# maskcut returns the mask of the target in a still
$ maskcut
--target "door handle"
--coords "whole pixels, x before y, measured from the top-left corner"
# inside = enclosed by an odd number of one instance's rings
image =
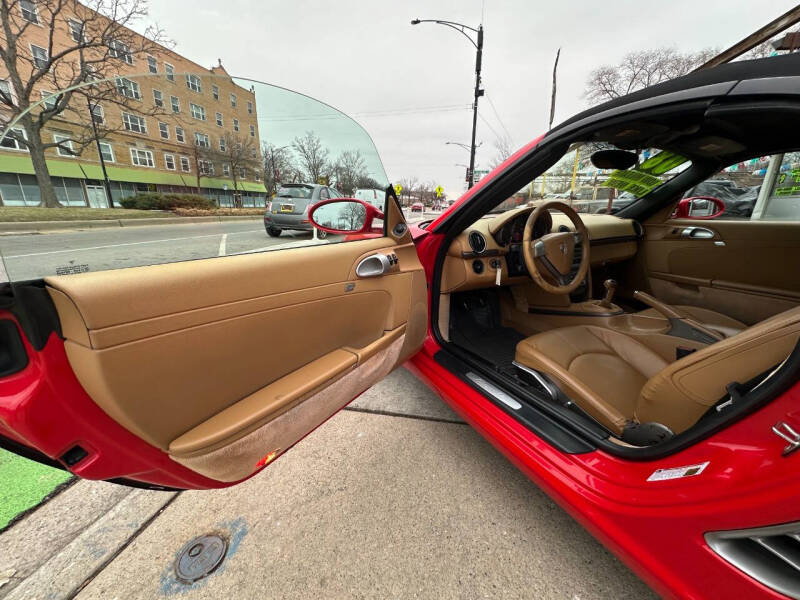
[[[715,234],[713,230],[703,227],[692,226],[684,228],[681,232],[681,238],[698,239],[710,239],[714,238]]]
[[[356,268],[356,275],[361,278],[377,277],[387,273],[391,268],[390,258],[384,254],[378,253],[370,256],[366,257],[359,262]]]

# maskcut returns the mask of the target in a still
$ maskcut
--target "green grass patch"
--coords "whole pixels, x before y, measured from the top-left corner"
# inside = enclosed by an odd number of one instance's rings
[[[40,502],[58,486],[71,478],[71,473],[57,469],[20,457],[15,454],[0,449],[0,530],[4,527],[16,516],[26,510],[35,506]]]
[[[59,208],[22,207],[0,207],[0,222],[64,221],[123,219],[156,218],[175,216],[169,212],[147,210],[125,209],[120,208],[112,209],[69,207]]]

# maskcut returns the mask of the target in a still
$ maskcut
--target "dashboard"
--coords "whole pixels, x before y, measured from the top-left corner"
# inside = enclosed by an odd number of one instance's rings
[[[486,215],[461,232],[452,242],[445,260],[441,291],[446,293],[504,285],[532,284],[522,256],[522,240],[525,224],[534,207],[521,207],[495,215]],[[580,214],[581,219],[588,230],[590,245],[590,264],[594,266],[625,260],[634,256],[638,248],[638,241],[642,234],[642,228],[637,222],[611,215],[593,214]],[[575,230],[572,223],[564,214],[545,212],[534,225],[533,234],[534,240],[550,232]]]

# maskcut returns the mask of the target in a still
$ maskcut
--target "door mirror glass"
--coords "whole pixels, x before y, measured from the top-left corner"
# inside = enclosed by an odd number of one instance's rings
[[[383,218],[383,214],[373,206],[360,200],[352,199],[332,199],[315,204],[309,212],[309,217],[313,225],[324,232],[344,234],[369,231],[375,218]]]
[[[713,219],[718,217],[724,213],[726,207],[723,201],[719,198],[708,196],[696,196],[682,199],[678,205],[675,216],[678,218],[703,219]]]

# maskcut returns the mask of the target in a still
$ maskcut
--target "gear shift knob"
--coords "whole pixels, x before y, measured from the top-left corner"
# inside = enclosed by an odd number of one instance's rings
[[[603,284],[606,290],[606,293],[604,297],[599,303],[599,305],[605,308],[612,308],[612,300],[617,287],[617,282],[613,279],[606,279]]]

